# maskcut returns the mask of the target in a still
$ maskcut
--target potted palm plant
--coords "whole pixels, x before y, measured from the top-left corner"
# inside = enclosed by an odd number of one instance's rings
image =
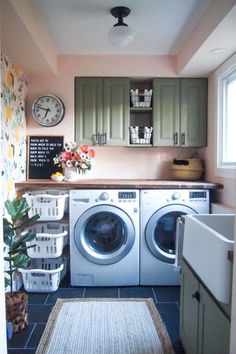
[[[6,304],[6,318],[8,322],[12,322],[13,326],[13,332],[16,332],[24,328],[28,325],[28,294],[23,291],[13,291],[13,277],[18,268],[26,268],[31,261],[26,252],[27,248],[25,242],[33,240],[36,235],[33,233],[28,231],[24,231],[24,228],[34,223],[39,217],[39,215],[35,215],[29,219],[28,212],[30,208],[25,198],[15,200],[11,201],[7,200],[4,204],[10,218],[3,218],[3,231],[5,247],[4,258],[5,262],[7,262],[7,266],[5,272],[5,287],[10,287],[10,291],[5,294]]]

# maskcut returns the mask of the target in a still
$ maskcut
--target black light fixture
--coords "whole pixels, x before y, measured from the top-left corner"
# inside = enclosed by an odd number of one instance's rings
[[[132,42],[134,38],[133,32],[129,26],[123,22],[123,18],[128,16],[130,13],[130,9],[126,7],[120,6],[111,9],[110,13],[116,18],[118,19],[118,22],[110,29],[108,33],[108,37],[111,43],[118,46],[124,46]]]

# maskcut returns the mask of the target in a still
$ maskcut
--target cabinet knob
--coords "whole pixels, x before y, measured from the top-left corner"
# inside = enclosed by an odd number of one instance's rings
[[[197,289],[195,292],[195,293],[192,294],[192,298],[195,298],[199,303],[200,301],[200,293]]]

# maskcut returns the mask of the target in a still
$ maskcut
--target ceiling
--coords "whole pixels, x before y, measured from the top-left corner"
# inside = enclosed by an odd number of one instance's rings
[[[117,55],[150,56],[172,56],[172,62],[176,75],[187,76],[206,76],[215,69],[236,51],[236,0],[128,0],[124,1],[110,0],[1,0],[2,44],[3,52],[11,57],[13,61],[17,62],[25,73],[30,76],[57,73],[57,60],[59,56],[68,55]],[[130,8],[131,14],[123,20],[134,30],[135,40],[129,46],[119,47],[110,44],[107,37],[108,30],[118,21],[110,14],[110,9],[116,6],[126,6]],[[224,47],[224,52],[212,54],[212,49]]]
[[[125,1],[109,0],[32,0],[33,5],[37,13],[43,20],[49,34],[52,39],[58,53],[63,54],[152,54],[156,55],[177,54],[181,48],[185,40],[190,34],[212,0],[129,0]],[[118,47],[111,44],[107,38],[107,32],[117,21],[110,13],[111,8],[117,6],[126,6],[130,8],[131,14],[123,20],[133,29],[135,35],[135,39],[133,43],[125,47]]]

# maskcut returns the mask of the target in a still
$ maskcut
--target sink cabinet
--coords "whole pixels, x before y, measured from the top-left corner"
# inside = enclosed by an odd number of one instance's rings
[[[207,145],[207,79],[201,79],[195,78],[191,79],[161,78],[157,78],[153,80],[153,129],[154,133],[153,138],[153,146],[170,146],[193,147],[202,147]]]
[[[128,145],[129,136],[128,132],[129,120],[129,78],[101,78],[97,77],[81,78],[76,77],[75,80],[75,137],[76,141],[85,143],[91,145],[99,145],[122,146]]]
[[[229,317],[211,295],[185,261],[183,261],[181,271],[181,285],[180,320],[180,334],[183,345],[187,354],[229,354],[230,330],[230,321]]]

